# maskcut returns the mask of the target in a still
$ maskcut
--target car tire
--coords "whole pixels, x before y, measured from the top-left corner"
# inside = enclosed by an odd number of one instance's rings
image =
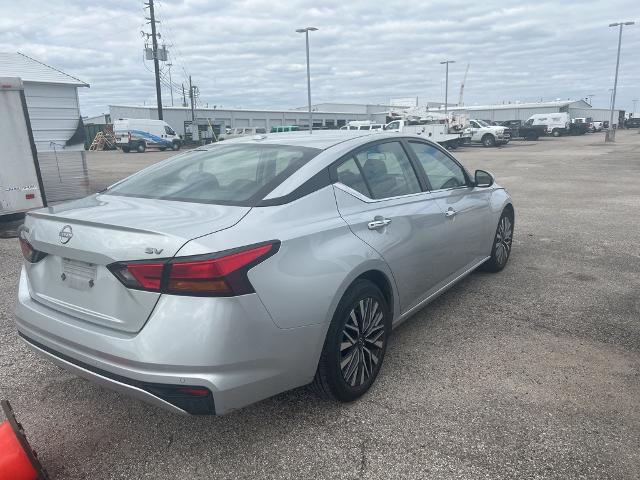
[[[125,153],[129,153],[130,152],[130,148],[128,147],[122,147],[122,151]]]
[[[552,132],[552,136],[555,137],[560,137],[561,135],[561,133],[559,129],[553,129]]]
[[[346,402],[353,401],[367,392],[375,380],[382,365],[391,329],[391,315],[385,297],[377,286],[368,280],[360,279],[353,283],[339,302],[328,330],[314,380],[310,385],[311,389],[321,397]]]
[[[136,147],[136,151],[139,153],[144,153],[146,150],[146,146],[144,142],[139,142]]]
[[[171,147],[173,151],[177,151],[180,150],[180,143],[178,142],[173,142]]]
[[[503,211],[498,223],[492,246],[491,257],[482,265],[481,269],[488,272],[499,272],[505,267],[509,259],[511,251],[513,235],[514,219],[513,211],[508,208]]]
[[[485,134],[481,139],[483,146],[488,147],[492,147],[496,146],[496,141],[494,136],[490,134]]]

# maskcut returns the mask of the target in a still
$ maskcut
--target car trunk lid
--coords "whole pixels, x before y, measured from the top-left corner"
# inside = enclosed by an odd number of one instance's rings
[[[34,248],[49,254],[36,264],[26,264],[31,297],[40,303],[84,321],[127,332],[137,332],[143,327],[161,293],[127,289],[106,267],[112,263],[147,259],[151,262],[173,257],[184,244],[194,238],[228,228],[240,221],[251,208],[147,199],[98,194],[77,201],[29,213],[25,222],[25,237]]]

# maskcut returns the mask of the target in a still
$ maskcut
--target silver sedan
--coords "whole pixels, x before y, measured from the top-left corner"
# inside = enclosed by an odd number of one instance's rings
[[[381,368],[392,329],[478,266],[495,273],[506,266],[511,250],[515,212],[509,195],[488,172],[477,170],[473,176],[446,151],[423,138],[393,133],[349,132],[299,132],[239,138],[184,153],[156,164],[88,198],[29,212],[19,237],[25,260],[20,279],[16,318],[18,332],[30,347],[57,364],[95,382],[180,413],[222,414],[294,387],[310,384],[320,395],[351,402],[369,390]]]

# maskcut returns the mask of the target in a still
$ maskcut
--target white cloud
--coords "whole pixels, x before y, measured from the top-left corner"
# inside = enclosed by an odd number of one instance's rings
[[[438,63],[445,58],[458,62],[450,66],[450,98],[456,102],[461,79],[468,61],[471,65],[465,91],[466,104],[557,98],[578,98],[595,93],[594,105],[607,107],[615,65],[617,31],[606,26],[614,20],[640,20],[638,0],[542,0],[512,4],[501,1],[438,0],[417,2],[413,0],[360,1],[326,0],[322,2],[255,0],[216,2],[205,0],[156,0],[162,41],[167,43],[171,54],[173,83],[181,85],[190,73],[200,89],[202,103],[252,107],[292,107],[306,104],[305,49],[303,36],[294,32],[296,28],[311,25],[321,29],[311,34],[313,102],[330,101],[361,102],[385,102],[391,97],[418,96],[424,101],[441,101],[444,96],[444,68]],[[0,0],[3,14],[0,20],[0,43],[5,51],[20,51],[91,83],[91,88],[80,91],[83,114],[106,112],[109,103],[155,104],[155,95],[152,63],[143,61],[141,29],[148,30],[142,0],[104,0],[98,5],[79,0],[21,1]],[[630,111],[633,98],[640,98],[640,25],[625,28],[618,105]],[[169,88],[163,88],[164,104],[169,103]],[[182,95],[174,90],[175,99]]]

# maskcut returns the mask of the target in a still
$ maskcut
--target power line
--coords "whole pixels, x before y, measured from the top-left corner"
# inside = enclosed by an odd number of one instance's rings
[[[172,58],[172,63],[179,65],[184,75],[184,79],[188,81],[189,74],[185,66],[184,55],[177,44],[175,42],[175,35],[170,25],[167,20],[167,18],[164,14],[164,7],[163,2],[159,1],[157,2],[158,8],[158,18],[161,19],[163,25],[165,30],[165,38],[168,38],[168,43],[176,52],[176,57],[170,52],[169,54]]]

